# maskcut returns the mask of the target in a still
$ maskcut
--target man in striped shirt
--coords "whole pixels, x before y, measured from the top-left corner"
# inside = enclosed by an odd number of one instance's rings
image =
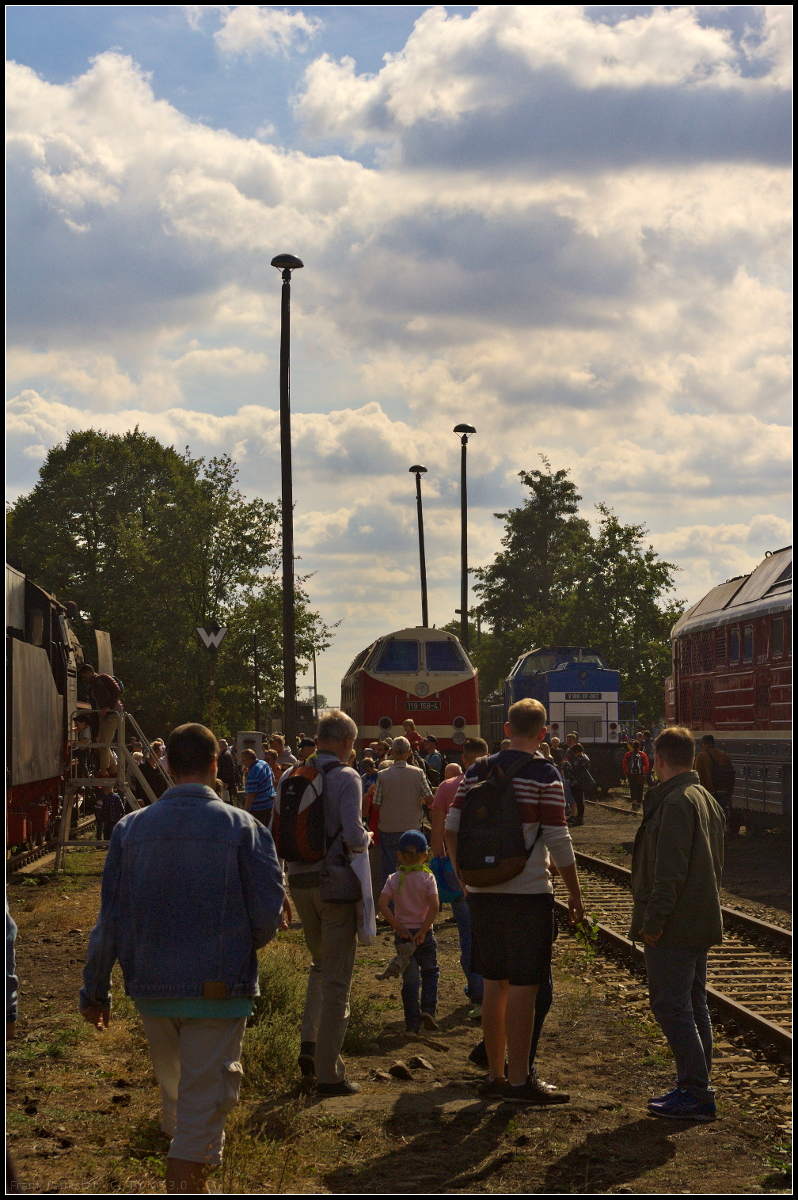
[[[567,1101],[567,1095],[548,1089],[528,1073],[537,988],[549,975],[553,937],[553,890],[549,866],[552,861],[567,889],[570,919],[576,923],[585,916],[570,834],[565,819],[565,802],[561,776],[553,764],[537,752],[546,732],[546,710],[538,701],[527,698],[511,706],[505,727],[510,747],[474,764],[466,774],[445,820],[446,843],[453,865],[457,871],[457,836],[464,799],[471,788],[484,779],[493,766],[506,770],[517,766],[521,755],[528,760],[511,781],[519,804],[528,857],[524,869],[514,878],[492,887],[467,887],[472,927],[471,970],[484,976],[482,1027],[490,1071],[480,1093],[522,1103],[554,1103]],[[508,1080],[504,1078],[505,1052],[508,1060]]]
[[[264,760],[258,760],[253,750],[245,749],[241,756],[242,765],[246,771],[245,792],[245,808],[259,821],[269,829],[271,826],[275,794],[274,776],[268,763]]]

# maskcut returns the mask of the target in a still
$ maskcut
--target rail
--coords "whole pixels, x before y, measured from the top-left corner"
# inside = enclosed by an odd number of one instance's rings
[[[724,921],[729,934],[722,944],[709,950],[707,996],[711,1010],[739,1028],[747,1029],[762,1047],[766,1057],[780,1059],[791,1055],[791,931],[723,906]],[[640,967],[644,962],[644,949],[626,936],[632,911],[631,873],[627,868],[580,852],[575,856],[582,871],[582,886],[587,910],[598,919],[597,943],[600,950],[632,960]],[[567,905],[555,899],[558,915],[567,918]]]

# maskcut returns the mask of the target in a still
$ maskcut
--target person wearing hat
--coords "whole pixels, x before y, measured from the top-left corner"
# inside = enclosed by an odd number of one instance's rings
[[[298,754],[300,763],[306,762],[308,758],[316,752],[316,745],[315,740],[309,737],[304,737],[299,741],[298,748]]]
[[[437,774],[438,783],[443,779],[445,765],[443,757],[439,751],[436,736],[430,734],[425,737],[423,745],[423,760],[431,770]]]
[[[379,912],[394,929],[397,957],[394,961],[400,960],[403,979],[401,992],[407,1033],[418,1033],[422,1024],[428,1030],[436,1030],[438,1026],[435,1016],[440,969],[437,962],[437,943],[431,928],[440,908],[435,877],[427,865],[428,847],[425,835],[420,830],[407,830],[398,839],[397,855],[399,869],[386,880],[379,902]],[[403,948],[411,943],[415,948],[410,954]]]

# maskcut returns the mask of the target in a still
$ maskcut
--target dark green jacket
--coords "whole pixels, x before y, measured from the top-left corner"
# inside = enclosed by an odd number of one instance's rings
[[[722,941],[722,919],[719,894],[724,856],[724,815],[719,805],[701,784],[697,773],[691,769],[649,790],[643,802],[643,818],[635,839],[632,867],[633,912],[629,937],[641,942],[643,932],[653,935],[663,931],[658,945],[703,950]]]

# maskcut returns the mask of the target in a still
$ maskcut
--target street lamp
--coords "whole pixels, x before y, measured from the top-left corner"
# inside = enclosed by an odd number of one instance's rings
[[[453,431],[460,436],[461,442],[461,605],[460,609],[461,623],[461,643],[467,652],[469,648],[468,613],[468,566],[467,543],[467,494],[466,461],[468,437],[476,433],[476,429],[472,426],[467,424],[458,424]]]
[[[280,360],[280,406],[282,505],[282,555],[283,577],[282,599],[283,619],[283,661],[284,733],[288,745],[295,745],[297,732],[296,713],[296,657],[295,652],[293,518],[291,441],[290,414],[290,287],[292,270],[304,267],[302,260],[290,254],[281,254],[272,259],[271,265],[281,271],[282,283]]]
[[[421,474],[428,472],[425,466],[417,464],[409,468],[409,472],[415,474],[418,523],[420,570],[422,605],[422,627],[429,628],[428,611],[428,600],[425,555],[421,485]]]

